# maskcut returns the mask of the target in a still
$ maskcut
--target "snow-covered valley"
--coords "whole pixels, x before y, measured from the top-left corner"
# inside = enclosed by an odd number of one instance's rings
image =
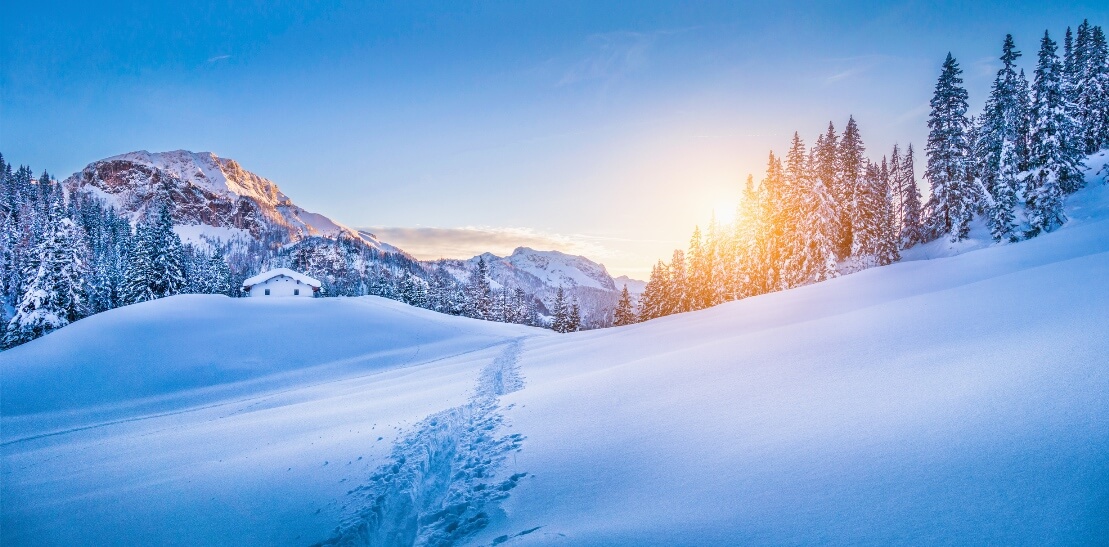
[[[4,544],[548,544],[1099,544],[1109,537],[1109,468],[1109,191],[1099,183],[1072,197],[1071,222],[1057,231],[1019,244],[997,245],[945,258],[901,262],[821,283],[625,327],[559,335],[540,329],[440,315],[375,297],[259,301],[212,296],[177,296],[100,313],[0,355],[2,427],[2,539]]]

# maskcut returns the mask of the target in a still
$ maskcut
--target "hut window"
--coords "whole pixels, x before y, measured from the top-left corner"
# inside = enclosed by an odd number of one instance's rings
[[[294,294],[295,296],[300,294],[300,293],[299,289],[294,289]]]
[[[264,294],[268,296],[269,294],[270,296],[270,289],[265,289]]]

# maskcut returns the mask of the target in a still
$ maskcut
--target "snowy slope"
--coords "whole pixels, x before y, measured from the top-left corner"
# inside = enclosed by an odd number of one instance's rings
[[[179,235],[189,241],[202,242],[209,240],[228,241],[248,236],[258,239],[275,234],[284,242],[294,241],[311,236],[360,238],[373,247],[386,252],[401,252],[397,248],[382,242],[370,234],[363,235],[320,214],[307,211],[296,205],[271,181],[244,169],[233,159],[221,158],[212,153],[178,150],[158,153],[144,151],[132,152],[93,162],[64,181],[66,189],[88,192],[107,201],[133,217],[143,214],[163,188],[168,188],[175,207],[174,213]]]
[[[831,281],[621,328],[557,335],[534,329],[442,316],[375,298],[267,301],[213,297],[178,297],[102,313],[0,355],[2,543],[269,544],[353,543],[638,545],[643,544],[994,544],[1001,545],[1100,544],[1109,536],[1109,343],[1109,187],[1098,185],[1073,196],[1066,227],[1026,242],[872,269]]]
[[[549,336],[545,330],[445,316],[375,297],[316,299],[241,299],[191,294],[127,307],[89,317],[44,338],[0,354],[2,422],[2,544],[244,544],[302,544],[325,538],[338,523],[345,494],[385,458],[401,431],[431,413],[466,402],[491,361],[520,336]]]

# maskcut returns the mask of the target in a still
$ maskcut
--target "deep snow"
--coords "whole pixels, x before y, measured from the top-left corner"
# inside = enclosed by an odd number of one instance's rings
[[[372,297],[272,300],[176,297],[96,315],[0,355],[2,428],[2,543],[338,544],[369,538],[395,542],[498,544],[1099,544],[1109,538],[1109,190],[1100,183],[1072,197],[1067,226],[1027,242],[989,246],[944,258],[907,261],[814,285],[625,327],[563,335],[522,327],[448,317]]]

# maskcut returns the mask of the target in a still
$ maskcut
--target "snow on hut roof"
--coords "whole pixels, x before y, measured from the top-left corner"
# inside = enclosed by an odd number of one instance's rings
[[[308,276],[287,268],[276,268],[261,273],[247,279],[243,282],[243,286],[248,289],[255,284],[262,283],[276,277],[283,275],[299,281],[307,285],[317,288],[321,288],[321,282]]]

